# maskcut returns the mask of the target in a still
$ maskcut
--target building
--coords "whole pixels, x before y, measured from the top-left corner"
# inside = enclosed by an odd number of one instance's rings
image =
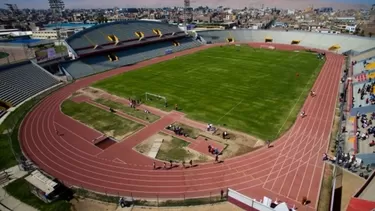
[[[75,33],[74,30],[41,30],[39,31],[33,31],[32,36],[33,39],[51,39],[55,40],[60,39],[65,39],[74,34]]]
[[[324,7],[322,8],[316,9],[314,10],[318,13],[332,13],[333,12],[333,8],[331,7]]]
[[[33,194],[46,203],[50,203],[58,199],[63,199],[68,200],[72,198],[72,192],[66,187],[55,179],[51,179],[44,175],[44,174],[37,170],[35,170],[28,176],[24,179],[28,182],[30,190]]]
[[[356,22],[356,18],[354,17],[338,17],[333,20],[337,23],[354,23]]]

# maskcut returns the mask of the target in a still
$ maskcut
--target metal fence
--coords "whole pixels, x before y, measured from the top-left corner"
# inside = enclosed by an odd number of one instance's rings
[[[81,187],[74,187],[72,188],[76,196],[76,197],[85,199],[86,198],[92,199],[109,203],[119,203],[120,199],[122,198],[126,201],[132,204],[140,206],[154,206],[159,207],[182,206],[192,206],[197,205],[212,204],[227,201],[228,192],[228,188],[225,188],[219,191],[213,192],[215,191],[210,192],[206,197],[197,198],[189,197],[189,194],[176,194],[173,199],[161,197],[159,194],[155,194],[154,196],[150,195],[146,198],[137,196],[137,193],[133,194],[134,193],[130,192],[125,195],[119,193],[115,194],[106,192],[100,193],[85,189],[82,185]]]
[[[345,138],[342,129],[346,124],[346,122],[349,117],[348,115],[350,115],[350,111],[346,111],[346,104],[349,103],[346,99],[347,99],[348,89],[350,81],[347,80],[348,77],[351,77],[351,71],[349,71],[350,66],[350,60],[348,56],[346,59],[345,69],[348,70],[345,75],[345,73],[344,72],[343,76],[346,82],[342,84],[339,90],[340,93],[344,93],[341,96],[343,100],[340,103],[338,107],[339,107],[339,114],[340,120],[338,124],[338,129],[334,144],[335,144],[335,153],[336,157],[344,152]],[[342,168],[340,167],[335,165],[333,170],[332,177],[332,186],[330,210],[333,211],[336,185],[337,173],[338,172],[336,168]]]

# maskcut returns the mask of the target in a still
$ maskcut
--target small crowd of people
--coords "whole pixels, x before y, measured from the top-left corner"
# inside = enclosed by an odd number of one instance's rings
[[[326,54],[325,53],[325,52],[321,53],[318,53],[317,56],[318,59],[325,59]]]
[[[340,81],[342,82],[340,83],[344,83],[348,75],[348,69],[346,69],[345,68],[344,73]]]
[[[365,166],[363,165],[363,161],[359,159],[357,159],[355,155],[352,155],[352,156],[348,153],[337,153],[337,158],[336,156],[332,157],[328,156],[325,152],[323,155],[323,161],[330,161],[333,163],[337,164],[342,167],[347,169],[352,172],[358,172],[359,169],[364,170],[367,172],[371,172],[373,170],[370,168],[370,164],[369,164]],[[368,177],[368,175],[363,174],[363,171],[362,174],[359,175],[362,177]]]
[[[136,107],[136,106],[141,104],[141,100],[137,100],[129,98],[128,97],[129,105],[130,107],[135,109]]]
[[[220,153],[219,149],[214,147],[210,145],[208,145],[208,152],[214,155],[219,155]]]
[[[375,82],[374,82],[367,84],[368,83],[363,84],[363,87],[358,89],[357,94],[360,94],[360,98],[361,100],[365,100],[365,104],[369,104],[374,105],[375,103],[375,95],[373,93],[373,87],[375,84]],[[365,99],[365,97],[366,95],[368,95],[370,96]],[[362,107],[362,105],[359,105],[359,107]],[[354,96],[353,98],[353,103],[354,101]]]
[[[167,128],[168,130],[172,130],[175,134],[176,135],[188,137],[188,134],[183,131],[185,130],[181,127],[177,125],[178,126],[172,125],[171,125],[167,126]]]
[[[207,126],[207,130],[208,132],[211,131],[216,131],[216,129],[210,122]]]
[[[357,114],[357,120],[358,118],[362,129],[365,129],[365,131],[361,133],[358,129],[356,132],[356,136],[358,140],[362,140],[362,141],[366,140],[370,138],[370,136],[371,134],[374,139],[375,137],[375,128],[372,121],[375,119],[375,112],[373,112],[370,116],[370,118],[367,117],[367,114]],[[375,145],[375,141],[373,140],[369,142],[369,146],[371,147]]]

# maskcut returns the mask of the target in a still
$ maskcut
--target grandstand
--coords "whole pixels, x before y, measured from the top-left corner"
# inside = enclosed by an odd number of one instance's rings
[[[231,38],[237,42],[266,42],[266,40],[269,42],[284,44],[295,44],[309,48],[313,48],[334,51],[340,53],[344,53],[348,51],[354,51],[351,53],[357,53],[371,49],[374,45],[374,39],[368,38],[363,38],[355,36],[342,35],[317,33],[296,31],[281,31],[261,30],[239,29],[234,30],[221,30],[201,31],[197,32],[199,36],[203,38],[206,42],[219,43],[223,43],[228,42],[226,38]]]
[[[5,110],[0,110],[0,117],[6,114],[6,109],[17,106],[24,101],[33,96],[59,83],[59,81],[52,75],[34,63],[29,61],[25,61],[20,63],[9,65],[0,66],[0,99],[3,104],[8,106]]]
[[[153,21],[125,21],[99,25],[80,32],[65,40],[71,47],[71,48],[79,58],[76,60],[66,62],[61,64],[61,69],[68,75],[75,79],[102,72],[119,67],[133,64],[160,56],[196,47],[201,45],[201,43],[190,38],[185,33],[175,26]]]

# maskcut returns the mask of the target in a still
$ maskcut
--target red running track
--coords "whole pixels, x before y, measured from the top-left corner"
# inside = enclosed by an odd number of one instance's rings
[[[125,67],[82,79],[59,90],[42,101],[23,121],[19,134],[22,148],[25,154],[43,170],[67,184],[103,193],[144,198],[177,198],[200,197],[219,194],[221,189],[231,188],[258,200],[265,196],[284,201],[292,205],[299,205],[303,196],[307,196],[311,203],[303,208],[307,210],[316,210],[323,173],[324,165],[321,159],[323,154],[327,149],[335,108],[341,71],[344,60],[341,55],[327,53],[327,60],[314,86],[317,96],[313,98],[309,97],[302,108],[306,111],[307,117],[297,119],[293,127],[274,143],[274,147],[269,149],[263,148],[245,155],[226,160],[219,164],[204,164],[193,168],[183,169],[179,167],[169,170],[152,170],[152,164],[153,160],[134,151],[132,147],[170,123],[182,116],[176,112],[172,113],[163,117],[155,123],[128,137],[126,141],[116,144],[103,151],[92,144],[92,140],[100,136],[100,133],[89,128],[64,115],[60,110],[61,103],[78,89],[88,86],[94,82],[114,75],[182,55],[195,52],[209,46],[205,46],[143,62],[131,67]],[[299,47],[271,44],[279,49],[291,50]],[[56,129],[65,135],[59,137],[56,133]]]

